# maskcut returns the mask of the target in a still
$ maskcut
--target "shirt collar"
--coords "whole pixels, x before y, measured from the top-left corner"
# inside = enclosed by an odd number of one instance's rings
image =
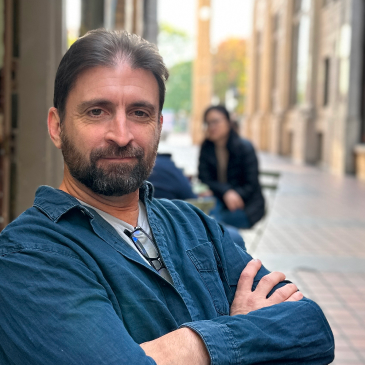
[[[33,206],[40,210],[49,217],[52,221],[57,222],[66,213],[72,209],[76,208],[88,215],[91,219],[95,216],[74,197],[61,190],[53,188],[49,186],[40,186],[37,190]],[[145,204],[147,200],[151,201],[153,194],[153,187],[151,183],[145,181],[140,188],[139,195],[140,200]]]

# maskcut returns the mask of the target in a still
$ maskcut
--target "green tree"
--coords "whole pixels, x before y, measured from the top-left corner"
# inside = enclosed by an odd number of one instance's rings
[[[176,64],[192,59],[192,41],[188,34],[185,31],[178,29],[171,25],[166,23],[161,23],[159,26],[158,45],[160,53],[164,59],[165,63],[169,68]]]
[[[191,109],[192,67],[192,61],[187,61],[175,65],[170,68],[170,76],[166,86],[167,91],[166,96],[164,108],[173,110],[176,113],[183,110],[190,113]]]
[[[158,39],[158,45],[160,52],[164,59],[165,63],[169,69],[170,76],[166,85],[167,93],[164,108],[172,110],[175,114],[175,116],[182,111],[189,114],[191,110],[192,60],[192,40],[186,32],[176,28],[172,25],[165,23],[161,23]]]

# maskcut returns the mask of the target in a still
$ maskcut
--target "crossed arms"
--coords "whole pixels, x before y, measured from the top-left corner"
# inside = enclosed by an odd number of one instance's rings
[[[318,306],[298,293],[295,285],[279,283],[285,278],[282,273],[268,273],[258,261],[250,261],[250,255],[235,249],[231,242],[219,233],[215,222],[207,220],[220,261],[216,260],[212,244],[203,236],[191,244],[189,240],[175,245],[174,260],[182,260],[170,272],[175,275],[175,287],[170,286],[141,264],[139,256],[115,238],[112,231],[100,229],[105,222],[97,217],[91,222],[102,239],[91,230],[86,217],[75,211],[57,225],[42,216],[37,229],[27,230],[27,224],[22,224],[22,231],[9,229],[2,234],[2,253],[0,260],[0,363],[6,365],[65,364],[112,365],[129,364],[207,364],[218,365],[241,364],[293,364],[322,365],[332,362],[334,348],[332,333],[322,312]],[[200,225],[194,224],[194,230],[187,227],[188,232],[199,233]],[[163,241],[164,229],[157,240]],[[185,213],[191,212],[191,208],[185,206]],[[181,280],[187,289],[183,292]],[[84,242],[77,241],[81,235]]]
[[[257,286],[256,290],[251,291],[254,279],[261,266],[260,260],[252,260],[247,265],[245,269],[243,270],[237,286],[235,297],[230,309],[230,316],[241,315],[245,315],[253,311],[287,301],[298,301],[303,298],[303,294],[299,292],[295,284],[288,284],[278,289],[267,299],[267,296],[275,285],[285,280],[285,274],[278,272],[273,272],[263,277]],[[210,365],[210,357],[206,347],[199,335],[189,328],[181,328],[155,340],[141,344],[147,355],[152,357],[158,365],[172,364],[177,365],[183,365],[187,364],[198,365]]]

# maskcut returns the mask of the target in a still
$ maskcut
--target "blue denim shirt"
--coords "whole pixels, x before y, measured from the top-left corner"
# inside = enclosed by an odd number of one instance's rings
[[[1,365],[80,364],[130,364],[155,364],[154,360],[146,355],[138,344],[155,339],[182,326],[189,327],[198,333],[206,344],[213,365],[238,364],[329,364],[334,357],[334,342],[331,330],[320,308],[307,298],[297,302],[286,302],[243,315],[229,316],[229,309],[234,297],[237,283],[241,272],[251,257],[232,243],[228,235],[216,222],[185,202],[152,199],[150,185],[146,182],[140,192],[140,197],[146,205],[150,226],[174,285],[170,284],[155,272],[116,232],[113,228],[94,211],[83,206],[73,197],[59,190],[43,186],[38,189],[33,207],[27,210],[4,230],[0,237],[0,361]],[[254,288],[262,276],[269,272],[262,267],[255,279]]]

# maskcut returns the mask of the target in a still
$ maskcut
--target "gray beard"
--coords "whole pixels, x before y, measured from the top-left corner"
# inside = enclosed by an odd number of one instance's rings
[[[80,153],[63,132],[61,132],[61,148],[65,163],[71,175],[72,176],[95,193],[106,196],[122,196],[133,192],[140,188],[144,180],[146,180],[152,171],[156,159],[159,137],[154,142],[152,152],[149,156],[145,156],[144,150],[140,147],[136,147],[129,145],[122,147],[111,145],[106,148],[93,150],[90,154],[89,161]],[[123,164],[112,163],[105,169],[97,166],[97,161],[104,157],[119,157],[124,158],[129,157],[133,157],[137,159],[137,163],[133,164],[121,163]]]

